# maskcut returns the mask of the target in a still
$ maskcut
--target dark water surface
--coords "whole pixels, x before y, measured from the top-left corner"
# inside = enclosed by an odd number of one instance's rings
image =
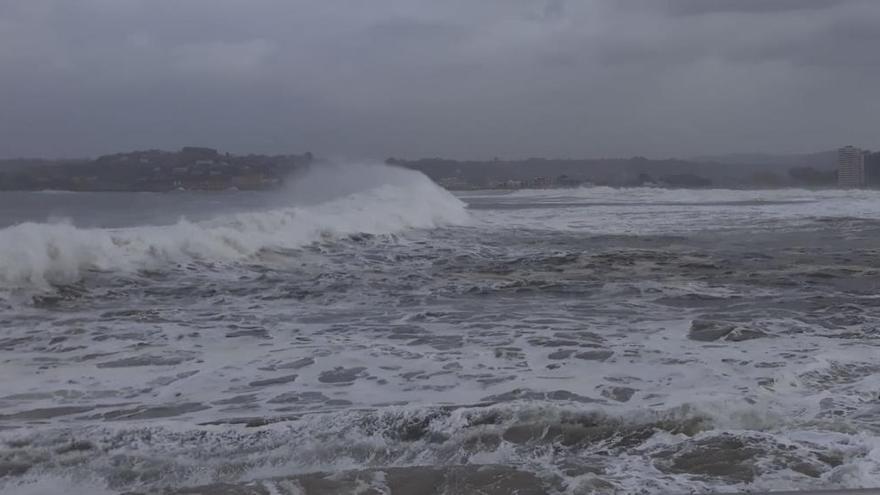
[[[0,350],[0,493],[396,493],[650,493],[880,487],[880,295],[880,194],[873,192],[585,190],[449,195],[418,175],[387,170],[394,180],[356,193],[296,206],[250,194],[176,195],[18,193],[0,198]]]

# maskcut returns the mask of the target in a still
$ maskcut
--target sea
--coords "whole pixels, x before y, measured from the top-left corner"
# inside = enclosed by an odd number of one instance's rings
[[[746,190],[583,187],[574,189],[447,192],[418,172],[378,164],[317,164],[276,192],[73,193],[0,192],[0,493],[7,494],[464,494],[672,494],[880,487],[880,192],[863,190]]]

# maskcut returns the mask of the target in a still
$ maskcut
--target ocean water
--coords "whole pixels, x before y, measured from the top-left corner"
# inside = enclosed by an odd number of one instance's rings
[[[694,493],[880,486],[880,195],[873,191],[585,189],[450,194],[416,172],[375,165],[319,166],[279,193],[1,193],[0,213],[0,493],[280,493]]]

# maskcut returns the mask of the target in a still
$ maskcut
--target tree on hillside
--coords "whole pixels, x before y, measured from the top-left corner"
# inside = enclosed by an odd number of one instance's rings
[[[783,183],[782,177],[775,173],[767,171],[761,171],[753,174],[750,179],[752,184],[761,187],[780,187]]]
[[[835,185],[837,181],[837,174],[836,170],[819,170],[813,167],[806,166],[791,168],[788,173],[794,183],[797,185],[813,187],[826,187]]]

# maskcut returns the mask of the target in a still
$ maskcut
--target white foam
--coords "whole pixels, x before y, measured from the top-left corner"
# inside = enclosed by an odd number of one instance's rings
[[[299,178],[289,192],[292,202],[308,204],[255,212],[221,216],[204,222],[193,222],[183,219],[171,226],[122,228],[118,229],[82,229],[68,223],[24,223],[0,230],[0,288],[46,288],[53,284],[73,283],[89,270],[124,271],[161,267],[165,264],[195,260],[232,261],[246,259],[265,249],[293,248],[324,239],[358,233],[387,234],[412,229],[464,223],[469,218],[463,203],[418,172],[381,165],[328,166],[315,169]]]
[[[570,451],[556,443],[534,439],[527,447],[506,441],[474,447],[474,440],[484,437],[501,436],[507,428],[517,425],[557,425],[591,413],[581,405],[554,405],[527,403],[508,403],[476,409],[458,409],[445,416],[414,406],[392,407],[372,413],[349,411],[306,416],[256,429],[234,427],[187,427],[170,421],[150,426],[103,425],[76,432],[76,436],[88,438],[100,447],[91,453],[71,454],[72,468],[59,474],[46,473],[38,468],[19,478],[0,481],[0,493],[53,494],[66,485],[65,493],[107,493],[104,484],[89,475],[109,469],[114,458],[142,461],[145,469],[163,469],[164,476],[153,485],[143,487],[153,492],[159,486],[190,486],[222,481],[239,483],[318,472],[336,472],[368,468],[460,464],[506,464],[538,474],[560,476],[571,491],[594,480],[592,475],[568,475],[563,467],[580,456],[588,463],[600,461],[591,448],[582,445]],[[659,431],[639,445],[624,449],[601,464],[606,473],[598,477],[615,485],[623,492],[683,493],[695,488],[720,490],[776,490],[798,488],[856,488],[877,486],[880,451],[877,436],[804,430],[795,422],[780,429],[762,427],[733,430],[708,429],[691,437]],[[761,465],[774,457],[774,446],[786,446],[785,451],[806,454],[825,451],[843,453],[844,464],[825,471],[819,480],[767,465],[749,486],[721,478],[701,480],[693,475],[664,473],[655,465],[659,453],[678,450],[700,440],[710,440],[721,435],[733,435],[771,447]],[[605,418],[611,428],[639,427],[660,420],[679,420],[704,416],[696,411],[634,412],[620,416],[605,415],[598,409],[596,419]],[[66,437],[65,431],[45,430],[31,433],[4,433],[6,440],[30,438],[35,458],[58,462],[56,435]],[[442,434],[440,444],[424,438],[402,442],[394,440],[395,434],[413,421],[420,424],[427,419],[429,431]],[[246,467],[241,473],[223,470],[231,464]],[[494,417],[496,421],[473,423],[483,417]],[[374,477],[374,483],[381,487],[383,479]]]
[[[28,477],[18,480],[9,482],[6,486],[0,486],[0,494],[17,495],[50,495],[62,493],[69,495],[112,495],[119,492],[109,489],[103,481],[83,479],[75,479],[63,476],[44,475],[39,477]]]
[[[523,190],[504,194],[472,193],[462,196],[471,200],[495,202],[516,205],[516,209],[484,210],[479,212],[479,220],[488,227],[522,228],[539,230],[580,231],[594,234],[629,235],[678,234],[704,230],[777,230],[781,228],[801,228],[818,218],[843,218],[880,219],[880,191],[809,190],[797,189],[761,190],[626,188],[594,187],[573,189]]]
[[[598,202],[664,202],[684,204],[713,202],[816,201],[828,199],[876,199],[880,193],[870,190],[849,190],[827,189],[817,190],[790,188],[786,189],[673,189],[667,188],[633,187],[616,188],[604,186],[567,189],[543,189],[514,191],[506,195],[513,198],[548,199],[553,198],[590,200]]]

